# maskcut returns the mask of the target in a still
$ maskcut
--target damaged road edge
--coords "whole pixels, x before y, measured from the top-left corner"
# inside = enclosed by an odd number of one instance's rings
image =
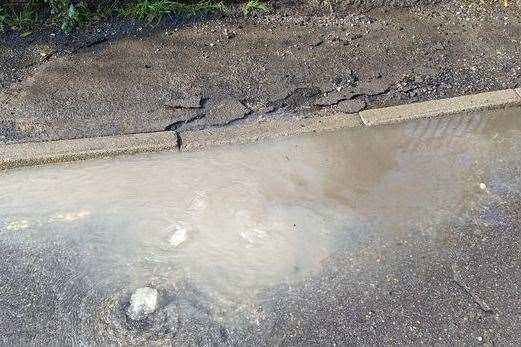
[[[289,136],[320,132],[332,131],[344,128],[359,127],[363,125],[357,113],[353,114],[334,113],[330,115],[312,117],[301,119],[279,119],[258,123],[258,122],[220,128],[210,128],[199,130],[181,132],[180,137],[181,151],[200,150],[222,145],[252,143],[255,142]]]
[[[477,111],[521,105],[521,90],[506,89],[502,90],[462,96],[382,108],[365,110],[354,114],[337,113],[329,116],[316,117],[292,120],[280,120],[257,124],[242,125],[241,127],[215,128],[182,132],[179,136],[182,140],[181,150],[192,150],[205,149],[220,145],[228,144],[254,142],[265,139],[272,139],[277,137],[332,130],[349,127],[391,124],[413,119],[426,118],[463,114]]]
[[[253,142],[287,136],[336,130],[343,128],[391,124],[413,119],[465,114],[469,112],[521,105],[521,88],[517,88],[483,93],[382,108],[366,110],[353,114],[337,113],[322,115],[301,119],[282,119],[223,127],[216,127],[199,130],[181,132],[170,131],[67,140],[14,144],[0,144],[0,170],[19,167],[111,156],[116,155],[168,150],[177,151],[206,149],[221,145]]]

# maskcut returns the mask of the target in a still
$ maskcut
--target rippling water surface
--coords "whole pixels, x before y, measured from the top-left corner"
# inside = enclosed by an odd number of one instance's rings
[[[182,329],[192,329],[198,324],[218,325],[217,332],[198,333],[204,341],[226,341],[228,332],[246,326],[259,326],[270,331],[263,309],[268,309],[264,302],[271,291],[304,284],[332,265],[339,256],[350,260],[350,271],[373,271],[379,267],[377,257],[369,261],[375,249],[387,247],[401,238],[412,237],[426,243],[434,243],[445,237],[439,230],[438,225],[460,221],[469,207],[487,197],[487,187],[502,175],[489,162],[499,160],[495,154],[503,150],[502,160],[510,160],[519,150],[519,121],[508,130],[483,115],[412,122],[400,127],[346,130],[319,136],[298,137],[267,144],[232,147],[197,153],[162,153],[13,170],[0,173],[0,243],[13,263],[4,265],[0,270],[11,271],[12,277],[4,289],[4,309],[10,299],[21,303],[15,311],[3,310],[3,318],[13,335],[2,338],[7,344],[17,335],[34,342],[47,342],[37,331],[56,329],[58,341],[140,343],[144,341],[170,341],[182,335]],[[143,327],[128,326],[123,313],[131,290],[146,285],[159,288],[162,300],[160,316]],[[183,326],[192,320],[196,322],[192,328]]]

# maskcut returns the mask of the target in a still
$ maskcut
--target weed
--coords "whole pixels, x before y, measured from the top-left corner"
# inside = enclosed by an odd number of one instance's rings
[[[203,1],[194,3],[188,4],[176,2],[172,3],[173,13],[177,15],[186,17],[206,15],[214,13],[223,13],[227,11],[227,7],[225,6],[223,2]]]
[[[88,21],[91,15],[89,10],[86,5],[82,1],[76,5],[70,4],[69,9],[68,7],[67,13],[62,23],[61,28],[65,33],[69,33],[76,27],[85,25]]]
[[[117,0],[107,0],[103,1],[98,1],[95,9],[91,18],[96,21],[101,21],[106,20],[110,18],[114,15],[118,13],[118,12],[122,7],[121,1]]]
[[[248,15],[254,12],[266,12],[268,9],[266,5],[263,1],[259,0],[248,0],[248,1],[244,6],[244,15]]]
[[[66,15],[70,5],[70,1],[68,0],[44,0],[46,1],[44,2],[48,4],[50,14],[53,21],[57,22],[62,20],[64,19]]]
[[[333,15],[337,6],[337,5],[341,4],[343,0],[313,0],[310,2],[316,6],[321,7],[328,11],[330,15]]]
[[[20,32],[21,36],[27,36],[31,34],[34,27],[38,19],[38,16],[31,5],[32,4],[27,4],[20,10],[13,13],[9,22],[12,29]]]
[[[139,20],[146,20],[150,22],[154,20],[159,20],[165,16],[172,14],[187,17],[210,14],[213,13],[226,11],[226,7],[222,2],[204,1],[200,1],[187,3],[175,2],[167,0],[139,0],[136,2],[132,3],[122,10],[119,11],[121,15]]]
[[[172,15],[187,17],[206,15],[213,13],[226,12],[227,8],[224,3],[213,0],[90,0],[29,0],[28,4],[19,10],[8,14],[6,9],[0,6],[0,34],[9,26],[26,36],[30,34],[38,19],[38,13],[33,9],[38,8],[44,15],[44,19],[59,25],[64,32],[69,33],[77,27],[81,27],[91,21],[103,21],[115,15],[127,17],[135,20],[158,21],[165,16]],[[245,7],[247,13],[254,11],[265,11],[266,7],[262,0],[249,0]]]
[[[49,7],[49,12],[54,23],[59,23],[62,30],[66,33],[70,33],[75,27],[82,26],[87,23],[91,15],[90,11],[83,1],[74,4],[69,0],[45,0]]]
[[[3,33],[6,29],[8,25],[8,15],[6,11],[3,7],[0,7],[0,33]]]
[[[160,19],[166,15],[170,14],[172,11],[172,2],[168,0],[140,0],[130,4],[124,8],[119,11],[123,16],[139,20],[146,20],[150,22],[156,19]]]

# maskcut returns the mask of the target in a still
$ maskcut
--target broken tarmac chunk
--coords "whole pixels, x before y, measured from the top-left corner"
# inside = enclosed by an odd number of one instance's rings
[[[242,119],[249,114],[251,110],[242,104],[239,100],[232,98],[227,98],[220,101],[210,108],[206,115],[207,123],[210,125],[221,126],[226,125],[236,120]]]
[[[366,104],[365,100],[361,99],[355,99],[351,100],[348,100],[340,102],[337,106],[336,110],[343,113],[356,113],[362,110],[366,107]]]
[[[156,311],[158,304],[158,290],[149,287],[137,288],[131,296],[130,303],[127,309],[126,313],[128,318],[135,321],[144,319]]]
[[[165,103],[165,106],[173,108],[195,109],[203,107],[202,106],[202,97],[200,96],[191,96],[193,97],[183,98],[173,99]]]
[[[371,96],[378,95],[382,94],[388,91],[390,87],[389,83],[382,79],[378,78],[379,79],[374,79],[366,81],[359,81],[357,85],[353,90],[360,94]]]
[[[275,102],[273,106],[280,107],[284,107],[290,110],[299,108],[300,107],[312,104],[313,102],[313,98],[320,94],[321,90],[315,86],[307,86],[305,87],[300,87],[296,88],[289,93],[286,97],[279,102]]]
[[[336,76],[332,79],[332,82],[336,89],[337,88],[341,88],[352,87],[358,80],[358,76],[351,69],[347,68],[343,73]]]
[[[314,105],[319,106],[330,106],[335,105],[342,101],[347,100],[349,100],[358,95],[357,93],[352,92],[348,90],[343,90],[339,91],[334,91],[325,95],[324,95],[315,101]]]

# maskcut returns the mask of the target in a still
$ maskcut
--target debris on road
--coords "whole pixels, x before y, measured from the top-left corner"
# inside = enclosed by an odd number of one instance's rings
[[[480,298],[470,287],[464,280],[457,266],[454,264],[452,267],[453,277],[454,281],[468,294],[479,307],[483,311],[487,313],[494,313],[493,309],[488,305],[486,301]]]

